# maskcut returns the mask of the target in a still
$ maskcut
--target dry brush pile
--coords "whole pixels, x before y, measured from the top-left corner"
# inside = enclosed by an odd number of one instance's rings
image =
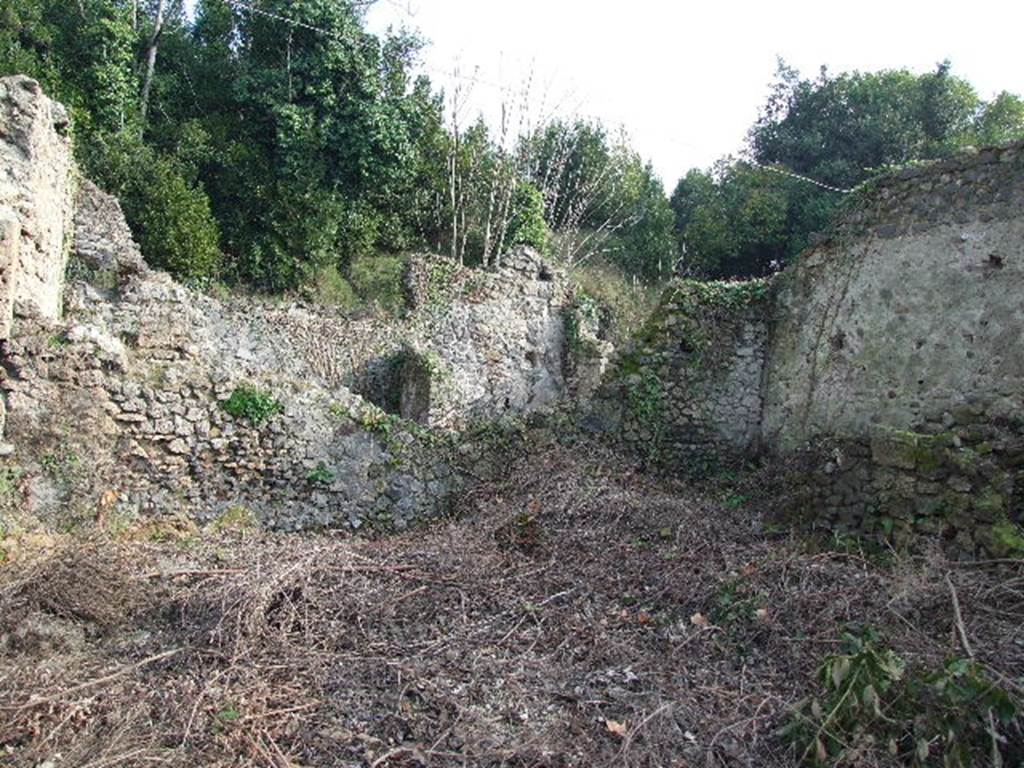
[[[70,542],[22,558],[0,570],[0,765],[21,768],[141,766],[346,766],[372,768],[475,766],[779,766],[796,764],[803,751],[778,735],[802,697],[822,692],[814,674],[825,658],[840,651],[842,633],[877,632],[910,665],[935,665],[962,652],[965,635],[978,662],[1009,690],[1019,693],[1024,676],[1024,562],[955,564],[934,556],[874,561],[857,554],[811,552],[799,541],[767,533],[757,512],[678,485],[655,484],[607,455],[556,450],[527,459],[502,482],[484,485],[461,501],[459,517],[391,539],[361,540],[235,532],[164,542],[109,537]],[[880,744],[857,752],[861,766],[897,762]],[[1018,731],[1000,725],[1001,750],[1011,756]],[[824,717],[821,738],[841,737]]]

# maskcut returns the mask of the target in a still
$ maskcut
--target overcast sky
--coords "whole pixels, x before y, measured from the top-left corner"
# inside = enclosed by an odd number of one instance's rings
[[[833,72],[905,67],[921,73],[949,57],[955,73],[970,80],[986,99],[1004,89],[1024,94],[1021,33],[1024,28],[1024,3],[1019,0],[977,0],[973,3],[911,0],[862,0],[842,4],[825,0],[777,0],[766,2],[651,0],[379,0],[368,16],[372,30],[382,32],[392,25],[414,28],[430,43],[422,55],[430,77],[451,93],[453,69],[484,82],[473,85],[466,110],[496,123],[503,97],[499,86],[518,86],[533,72],[534,115],[557,108],[566,114],[596,117],[613,126],[625,126],[636,148],[654,163],[669,190],[689,167],[706,167],[718,157],[737,150],[763,102],[779,56],[809,76],[825,63]]]
[[[1003,89],[1024,93],[1021,33],[1024,29],[1024,3],[1017,0],[962,2],[903,0],[863,0],[843,4],[819,0],[776,0],[772,2],[645,0],[618,2],[587,0],[379,0],[369,17],[373,30],[382,31],[391,23],[416,28],[431,43],[423,55],[432,79],[441,82],[457,61],[464,75],[479,67],[479,78],[492,83],[518,84],[530,70],[535,74],[534,94],[548,93],[547,102],[626,127],[639,151],[653,162],[669,189],[689,167],[706,167],[720,156],[738,150],[765,97],[779,55],[810,76],[824,63],[833,71],[905,67],[924,72],[949,57],[955,73],[969,79],[986,99]],[[496,88],[477,84],[473,90],[474,106],[493,120],[501,99]]]

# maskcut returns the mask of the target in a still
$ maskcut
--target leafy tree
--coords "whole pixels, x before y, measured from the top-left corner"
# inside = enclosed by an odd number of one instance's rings
[[[991,102],[985,105],[975,121],[973,129],[976,143],[984,145],[999,144],[1024,138],[1024,101],[1018,95],[1003,91]]]
[[[727,158],[719,162],[710,172],[692,171],[680,181],[672,197],[671,203],[684,252],[684,262],[689,269],[712,278],[760,276],[768,272],[787,255],[790,186],[782,177]]]
[[[337,285],[352,263],[429,244],[471,262],[496,263],[504,249],[519,243],[550,249],[552,229],[575,233],[574,247],[614,258],[635,275],[654,276],[671,260],[670,211],[659,181],[621,139],[612,139],[599,123],[554,123],[517,145],[504,126],[496,140],[481,121],[464,131],[445,129],[441,99],[425,79],[409,75],[421,43],[405,33],[377,37],[366,32],[362,13],[367,3],[354,0],[260,0],[260,14],[230,0],[199,0],[194,21],[185,16],[182,0],[25,0],[0,6],[0,71],[29,73],[74,110],[78,157],[86,173],[118,195],[148,261],[190,281],[220,277],[274,291]]]
[[[748,135],[748,155],[761,166],[778,166],[834,187],[850,188],[887,166],[946,156],[968,144],[1000,142],[1024,135],[1024,105],[1013,94],[1003,94],[985,105],[969,83],[953,74],[947,61],[933,71],[920,76],[904,70],[832,75],[823,68],[816,79],[809,81],[781,62],[762,113]],[[671,201],[687,268],[718,277],[764,274],[802,251],[812,234],[826,227],[841,197],[834,191],[761,170],[750,164],[727,159],[707,173],[691,172],[678,185]]]
[[[523,140],[520,151],[523,156],[522,163],[535,184],[544,196],[547,220],[554,230],[563,231],[580,226],[595,226],[613,203],[606,199],[614,170],[607,132],[599,123],[583,121],[571,123],[554,120]]]
[[[0,19],[0,73],[22,72],[39,79],[48,92],[71,107],[75,119],[76,153],[87,174],[121,197],[126,215],[149,263],[189,280],[203,280],[217,275],[220,257],[217,226],[210,213],[208,201],[195,176],[173,158],[141,143],[138,132],[141,122],[136,56],[140,27],[134,4],[117,0],[83,0],[73,3],[50,0],[28,0],[22,5],[5,4]],[[180,21],[180,5],[169,4],[168,9]]]
[[[79,134],[108,133],[132,129],[137,121],[136,89],[137,79],[134,70],[135,35],[129,4],[116,0],[84,0],[72,3],[55,0],[18,0],[18,3],[5,2],[0,13],[0,71],[4,74],[26,74],[39,80],[49,94],[72,108]]]
[[[931,73],[918,76],[906,70],[887,70],[875,73],[843,73],[834,77],[823,68],[815,81],[805,79],[781,62],[767,103],[749,135],[748,142],[752,156],[762,164],[776,163],[834,186],[850,187],[864,180],[875,168],[947,155],[967,142],[972,121],[982,102],[968,82],[952,75],[947,61]]]
[[[180,279],[201,285],[219,277],[222,257],[219,247],[219,230],[209,208],[209,201],[202,189],[189,181],[187,173],[170,157],[159,154],[136,137],[121,135],[96,142],[90,156],[95,180],[120,197],[126,217],[149,265],[167,270]]]
[[[637,153],[632,153],[632,161],[627,165],[626,188],[632,211],[630,218],[617,237],[619,249],[613,260],[636,276],[651,280],[664,279],[670,272],[677,255],[677,245],[673,230],[674,216],[662,180],[655,174],[652,164],[643,162]]]
[[[406,72],[420,43],[412,37],[393,36],[381,41],[364,31],[358,10],[353,5],[325,0],[273,1],[264,10],[309,26],[289,26],[268,16],[238,12],[221,0],[204,0],[199,7],[193,35],[198,49],[191,79],[199,83],[197,100],[210,106],[196,112],[215,149],[200,166],[200,174],[212,195],[235,277],[276,291],[297,286],[309,273],[329,264],[342,265],[377,248],[398,249],[421,243],[429,221],[434,157],[428,156],[441,129],[440,107],[425,80],[411,83]]]
[[[524,140],[520,149],[524,164],[534,183],[542,192],[545,203],[545,218],[560,244],[560,256],[571,264],[597,256],[614,263],[632,275],[654,280],[667,271],[675,257],[676,245],[672,230],[673,218],[661,181],[628,144],[624,136],[612,140],[601,123],[581,121],[569,123],[556,120],[546,125]]]
[[[542,193],[531,182],[522,182],[516,188],[513,196],[508,236],[509,245],[526,245],[534,248],[540,252],[544,252],[548,249],[549,232],[544,216],[544,201]]]
[[[6,0],[0,7],[0,72],[7,74],[26,74],[40,81],[48,92],[56,95],[61,82],[59,62],[52,56],[58,29],[50,22],[47,12],[49,4],[43,0],[23,0],[17,3]]]

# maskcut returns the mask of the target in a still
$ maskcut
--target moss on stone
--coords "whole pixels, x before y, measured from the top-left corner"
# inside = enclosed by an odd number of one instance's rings
[[[972,448],[964,447],[952,453],[951,459],[955,469],[962,474],[973,478],[979,474],[980,466],[982,459],[980,455]]]
[[[917,441],[919,436],[915,433],[890,428],[880,427],[873,432],[871,444],[872,456],[874,462],[880,466],[911,470],[915,469],[917,465]]]
[[[979,516],[989,520],[995,519],[1005,514],[1006,510],[1006,498],[994,488],[986,488],[975,503],[974,506]]]
[[[1018,556],[1024,554],[1024,533],[1020,526],[1008,520],[1004,519],[987,529],[979,530],[976,536],[994,557],[1005,557]]]
[[[916,470],[926,474],[934,474],[948,465],[952,437],[948,434],[930,435],[884,427],[877,427],[872,437],[871,448],[874,462],[881,466],[910,470]]]
[[[947,435],[942,434],[933,436],[925,435],[917,435],[915,458],[916,466],[919,471],[926,473],[931,473],[941,470],[947,465],[949,449],[952,439]]]

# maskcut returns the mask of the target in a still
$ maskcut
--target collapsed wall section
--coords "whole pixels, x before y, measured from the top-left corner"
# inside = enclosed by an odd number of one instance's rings
[[[546,409],[564,393],[562,307],[569,301],[565,279],[527,248],[513,251],[497,271],[470,270],[437,256],[411,257],[407,279],[409,306],[400,318],[370,313],[356,319],[293,301],[207,296],[146,268],[116,200],[86,181],[78,188],[74,228],[70,218],[73,176],[61,109],[23,77],[0,80],[0,159],[5,180],[0,187],[0,247],[0,310],[7,309],[7,332],[0,348],[0,386],[9,418],[0,471],[0,535],[13,526],[67,527],[100,520],[111,526],[158,518],[198,520],[249,517],[273,528],[396,529],[443,511],[449,495],[488,461],[485,446],[456,437],[470,422]],[[73,255],[65,271],[65,244]]]
[[[68,285],[66,316],[59,321],[36,316],[19,318],[3,359],[9,411],[8,438],[18,449],[8,462],[21,479],[20,503],[36,520],[82,519],[102,508],[107,519],[143,519],[179,514],[204,521],[245,511],[266,525],[287,530],[318,528],[401,528],[439,513],[467,476],[456,430],[471,421],[551,406],[561,393],[561,346],[560,287],[514,272],[475,275],[471,294],[456,280],[453,294],[400,320],[348,320],[296,305],[274,307],[244,299],[220,300],[198,293],[136,263],[137,251],[113,229],[91,220],[97,210],[113,212],[101,199],[79,209],[86,250],[74,258],[72,272],[88,276]],[[404,390],[413,379],[427,382],[415,412],[386,412],[347,387],[365,362],[397,355],[406,361],[398,374]],[[472,451],[467,463],[486,458],[482,451]]]
[[[519,247],[505,256],[501,270],[490,272],[460,268],[444,258],[415,259],[408,267],[406,286],[410,308],[407,355],[403,359],[403,414],[428,425],[459,429],[475,420],[490,419],[505,413],[528,413],[551,408],[563,397],[566,387],[564,374],[565,338],[564,312],[570,300],[566,275],[549,267],[532,249]],[[417,398],[408,397],[411,388],[417,388]]]
[[[790,490],[789,512],[803,522],[825,530],[884,536],[903,544],[920,535],[936,536],[958,551],[1024,554],[1020,524],[1024,522],[1024,144],[1018,143],[909,168],[865,186],[850,199],[832,233],[765,285],[673,284],[632,350],[619,361],[589,411],[586,423],[681,471],[698,473],[717,460],[758,451],[776,463]]]

